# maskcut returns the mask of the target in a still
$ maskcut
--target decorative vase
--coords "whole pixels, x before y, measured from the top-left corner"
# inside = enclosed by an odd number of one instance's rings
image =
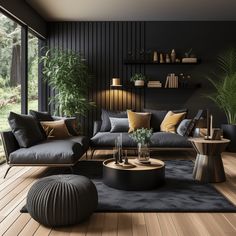
[[[138,161],[141,162],[148,162],[150,158],[150,152],[148,146],[148,144],[146,144],[138,143]]]
[[[136,80],[135,82],[135,86],[144,86],[144,80]]]

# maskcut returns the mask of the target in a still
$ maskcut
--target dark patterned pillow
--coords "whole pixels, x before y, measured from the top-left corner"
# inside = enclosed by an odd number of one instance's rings
[[[190,119],[185,119],[181,121],[177,129],[177,133],[182,136],[185,136],[186,135],[186,131],[187,131],[192,120]]]

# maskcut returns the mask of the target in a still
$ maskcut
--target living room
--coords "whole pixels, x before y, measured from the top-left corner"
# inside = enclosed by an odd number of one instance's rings
[[[235,3],[231,1],[203,1],[122,1],[115,1],[37,0],[0,0],[0,130],[1,134],[0,149],[0,223],[0,235],[179,235],[236,235],[236,172],[234,167],[236,163],[236,60]]]

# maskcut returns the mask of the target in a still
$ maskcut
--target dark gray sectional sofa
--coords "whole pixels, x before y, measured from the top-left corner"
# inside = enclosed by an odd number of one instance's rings
[[[1,135],[5,152],[7,163],[9,167],[4,177],[5,178],[7,174],[11,167],[16,166],[52,166],[73,167],[86,152],[87,156],[87,151],[89,147],[89,139],[84,136],[79,136],[71,134],[72,136],[62,139],[45,139],[35,144],[28,147],[20,147],[19,143],[16,138],[12,131],[5,131],[0,133]],[[54,117],[53,120],[58,120],[58,117]],[[66,123],[71,122],[68,118]]]
[[[122,133],[122,146],[125,148],[136,148],[137,144],[130,138],[128,132],[110,132],[109,130],[110,128],[109,117],[116,117],[123,118],[128,116],[125,112],[110,112],[103,109],[101,117],[102,121],[94,121],[94,127],[93,136],[90,141],[90,146],[92,150],[105,149],[110,149],[114,147],[116,138]],[[153,128],[153,134],[151,138],[150,147],[154,149],[192,149],[192,146],[187,137],[182,136],[176,133],[160,132],[160,125],[165,116],[168,111],[164,110],[154,110],[146,109],[143,111],[152,113],[151,124],[151,128]],[[180,110],[176,110],[176,112],[182,112],[187,110],[185,108]]]

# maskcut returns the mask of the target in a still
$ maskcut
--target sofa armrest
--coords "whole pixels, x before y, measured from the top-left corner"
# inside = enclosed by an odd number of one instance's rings
[[[101,129],[102,121],[94,121],[93,132],[93,136],[97,134],[100,130]]]
[[[18,143],[13,133],[11,132],[13,131],[5,131],[1,132],[1,135],[3,146],[4,149],[7,162],[9,162],[9,158],[10,154],[20,148]]]

